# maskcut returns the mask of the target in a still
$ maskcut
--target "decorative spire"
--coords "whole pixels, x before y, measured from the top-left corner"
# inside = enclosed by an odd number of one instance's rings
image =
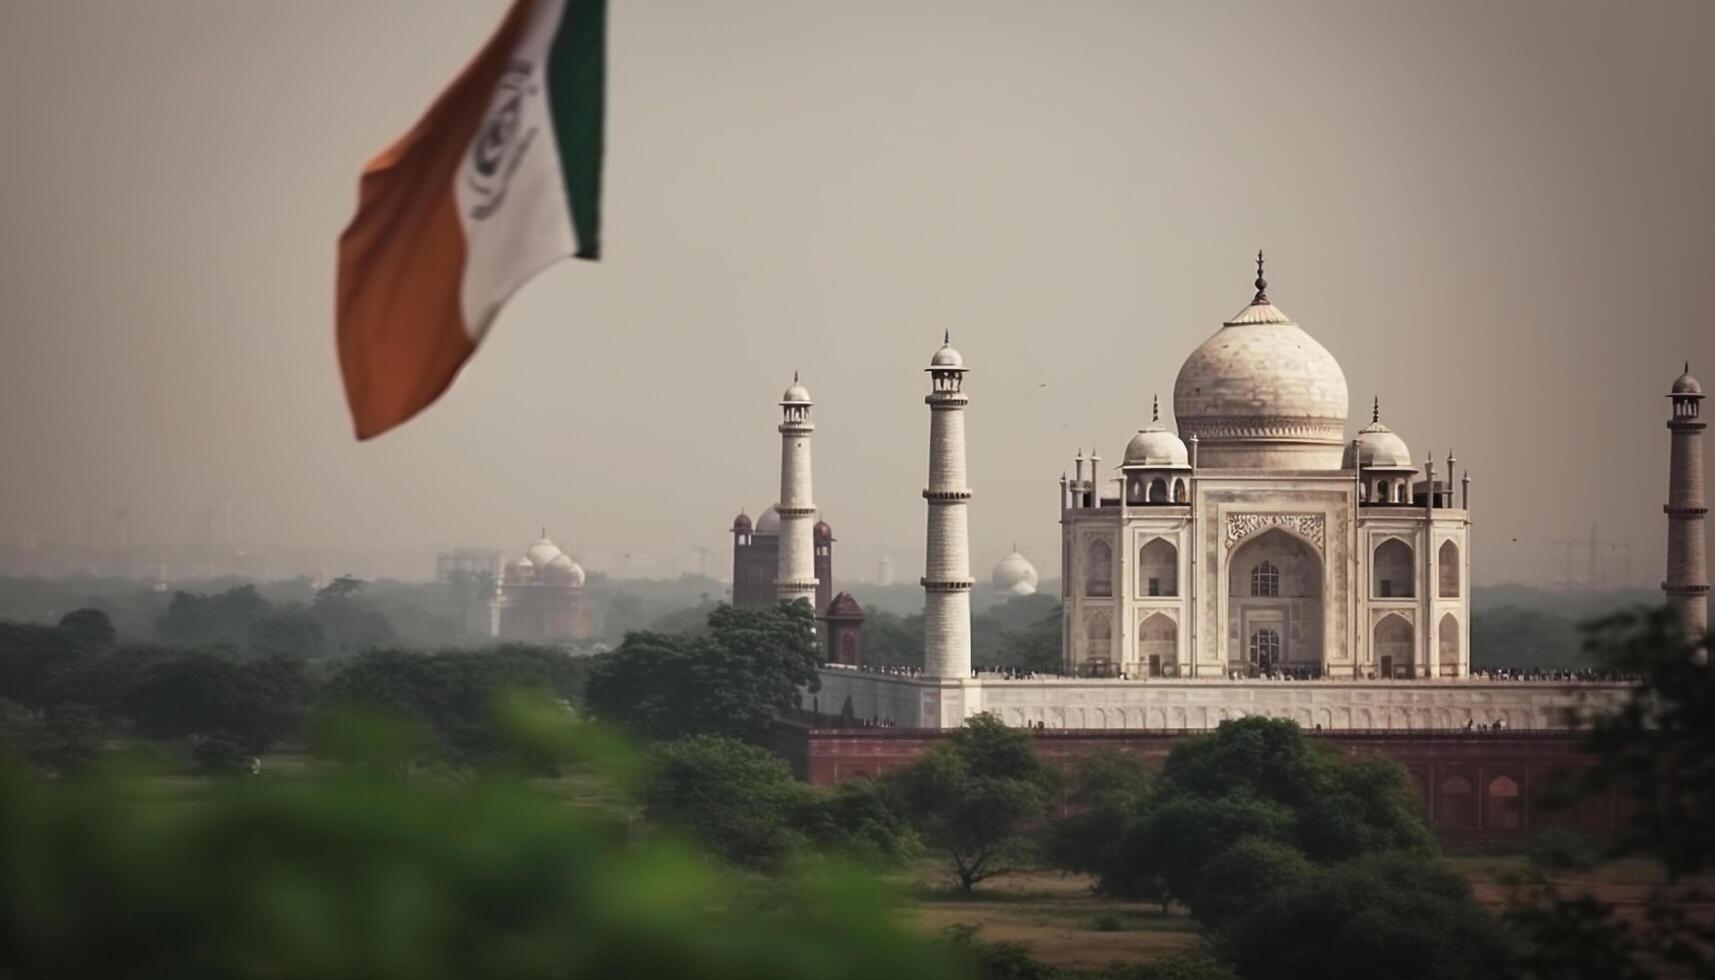
[[[1267,283],[1264,277],[1264,252],[1260,249],[1257,254],[1257,277],[1255,281],[1256,292],[1250,305],[1267,305],[1271,302],[1266,293]]]
[[[541,533],[540,537],[547,538],[545,525],[542,525],[541,529]]]
[[[1372,411],[1372,424],[1376,424],[1379,423],[1379,395],[1374,397]]]
[[[796,369],[794,372],[794,384],[799,383],[799,373]]]
[[[950,328],[944,328],[944,345],[950,345]]]
[[[1159,397],[1158,394],[1152,397],[1152,422],[1159,422]]]

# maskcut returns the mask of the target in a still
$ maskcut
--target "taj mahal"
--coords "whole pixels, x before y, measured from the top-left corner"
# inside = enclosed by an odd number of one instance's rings
[[[1524,730],[1563,727],[1569,718],[1616,704],[1629,693],[1626,684],[1555,680],[1494,682],[1472,676],[1470,654],[1471,482],[1452,453],[1416,462],[1403,437],[1385,426],[1379,401],[1349,438],[1349,386],[1336,358],[1270,300],[1259,252],[1254,296],[1183,361],[1172,394],[1173,428],[1161,419],[1159,402],[1110,470],[1096,451],[1078,453],[1059,483],[1063,617],[1062,669],[1058,675],[999,675],[972,669],[968,510],[975,494],[966,484],[966,361],[947,336],[927,365],[929,413],[923,669],[903,674],[832,661],[820,671],[820,690],[803,694],[803,707],[819,716],[912,729],[950,729],[985,711],[1014,726],[1055,729],[1199,730],[1245,715],[1280,717],[1327,730],[1451,729],[1476,725]],[[1688,368],[1671,386],[1667,600],[1696,637],[1708,626],[1699,386]],[[783,399],[779,599],[813,595],[809,393],[796,381]],[[1014,553],[996,569],[996,589],[1024,581],[1028,563]]]
[[[1468,675],[1468,598],[1469,511],[1453,490],[1456,461],[1449,451],[1442,480],[1432,458],[1418,470],[1404,440],[1381,423],[1379,402],[1368,424],[1346,441],[1348,384],[1334,356],[1268,299],[1259,254],[1255,297],[1184,361],[1172,396],[1178,434],[1155,417],[1129,441],[1115,475],[1102,474],[1100,456],[1079,454],[1060,489],[1066,666],[1075,674],[1127,677],[1218,677],[1280,673],[1338,678],[1430,678]]]

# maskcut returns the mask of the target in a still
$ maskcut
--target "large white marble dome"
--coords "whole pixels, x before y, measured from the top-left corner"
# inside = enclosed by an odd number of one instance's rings
[[[1216,468],[1329,470],[1341,468],[1348,407],[1348,387],[1340,365],[1326,349],[1270,301],[1259,269],[1256,298],[1186,358],[1178,374],[1174,391],[1175,418],[1181,439],[1198,438],[1198,466]]]

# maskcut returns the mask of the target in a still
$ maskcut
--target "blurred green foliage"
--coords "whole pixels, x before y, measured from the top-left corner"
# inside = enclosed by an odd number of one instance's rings
[[[1624,793],[1631,817],[1620,834],[1600,844],[1562,833],[1540,835],[1531,850],[1532,866],[1515,881],[1507,918],[1526,941],[1521,970],[1530,977],[1629,980],[1659,975],[1715,976],[1715,924],[1706,913],[1709,898],[1706,877],[1715,864],[1715,700],[1714,633],[1691,638],[1671,612],[1653,604],[1600,618],[1584,625],[1583,657],[1595,666],[1642,678],[1622,708],[1592,720],[1584,744],[1593,765],[1569,776],[1532,801],[1540,811],[1574,806],[1588,794]],[[1668,880],[1651,888],[1641,903],[1644,915],[1628,914],[1579,890],[1562,888],[1553,875],[1613,858],[1647,858],[1660,863]]]
[[[106,773],[46,782],[11,767],[0,773],[0,975],[33,977],[292,978],[668,977],[939,978],[960,975],[947,950],[904,934],[892,920],[885,894],[863,876],[830,870],[746,884],[666,838],[637,841],[622,815],[603,809],[573,808],[529,782],[492,773],[465,780],[379,778],[372,769],[356,766],[329,773],[202,783],[194,789],[145,773]],[[620,754],[537,699],[502,725],[517,752],[618,779]]]

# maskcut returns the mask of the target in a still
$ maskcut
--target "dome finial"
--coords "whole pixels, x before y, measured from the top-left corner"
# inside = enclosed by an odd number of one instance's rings
[[[1270,301],[1266,293],[1267,283],[1264,277],[1264,252],[1259,249],[1257,256],[1257,277],[1255,281],[1256,293],[1250,305],[1269,305]]]
[[[950,328],[944,328],[944,345],[950,345]]]
[[[1372,424],[1379,423],[1379,395],[1374,397],[1372,411]]]
[[[1152,422],[1159,422],[1159,395],[1157,394],[1152,397]]]
[[[799,373],[796,369],[794,372],[794,384],[799,383]]]
[[[542,525],[540,537],[547,538],[545,525]]]

